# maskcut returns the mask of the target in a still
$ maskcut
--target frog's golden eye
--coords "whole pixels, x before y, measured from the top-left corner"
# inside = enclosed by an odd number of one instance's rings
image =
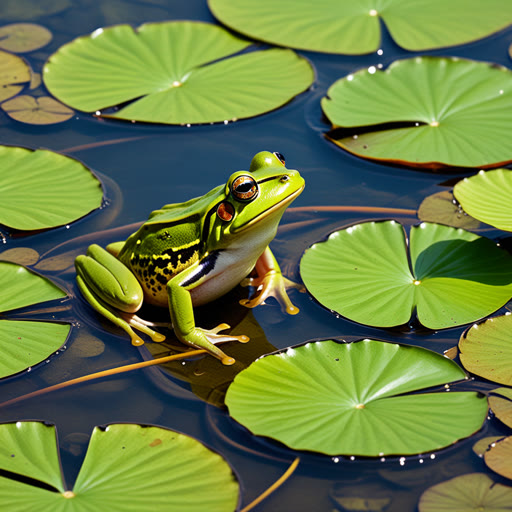
[[[243,175],[236,178],[233,182],[231,188],[232,193],[235,198],[240,201],[251,201],[257,197],[258,193],[258,186],[256,180],[251,176],[247,175]]]
[[[281,162],[284,167],[285,164],[285,156],[278,152],[273,152],[273,155]]]
[[[223,202],[218,205],[216,212],[219,218],[224,221],[228,222],[232,220],[234,216],[235,212],[234,207],[228,202]]]

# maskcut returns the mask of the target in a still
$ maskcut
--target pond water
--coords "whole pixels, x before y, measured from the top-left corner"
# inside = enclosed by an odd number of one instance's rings
[[[0,122],[1,144],[51,149],[80,159],[104,180],[107,198],[106,207],[69,226],[26,237],[9,237],[0,250],[29,246],[47,257],[83,251],[92,241],[102,245],[125,238],[134,230],[132,224],[143,221],[154,208],[200,195],[226,180],[233,171],[248,168],[252,155],[264,149],[285,154],[288,167],[299,169],[306,181],[306,189],[285,214],[272,248],[289,278],[299,280],[298,263],[305,248],[334,230],[362,220],[394,218],[410,225],[418,220],[408,210],[416,210],[424,197],[445,189],[441,184],[463,174],[432,173],[369,162],[350,155],[323,138],[329,127],[321,113],[320,100],[334,81],[352,71],[415,55],[400,48],[384,33],[380,54],[353,57],[301,52],[313,65],[317,74],[313,87],[283,107],[256,118],[225,124],[186,127],[149,125],[102,120],[80,113],[66,123],[41,127],[20,124],[2,115]],[[211,360],[169,364],[166,370],[155,367],[103,379],[0,408],[0,423],[33,418],[57,424],[66,484],[71,487],[80,467],[93,426],[122,421],[158,425],[182,431],[206,443],[227,458],[241,481],[244,505],[250,502],[282,474],[297,454],[276,442],[252,437],[217,406],[234,372]],[[339,499],[350,497],[391,499],[387,511],[415,511],[420,494],[432,484],[473,471],[490,473],[482,460],[472,453],[472,445],[481,437],[506,433],[497,420],[488,422],[475,436],[434,454],[385,460],[336,458],[300,452],[301,464],[287,483],[257,508],[266,511],[320,511],[343,510]],[[251,342],[231,351],[245,365],[260,354],[315,339],[335,337],[350,340],[366,337],[414,344],[442,352],[456,345],[464,327],[435,332],[415,327],[391,330],[369,328],[331,314],[306,294],[291,291],[291,299],[300,309],[300,315],[285,317],[274,302],[249,312],[236,303],[245,292],[242,288],[198,313],[207,325],[226,320],[224,313],[228,309],[231,323],[250,330]],[[1,382],[2,401],[75,377],[152,357],[146,346],[140,350],[131,346],[125,335],[102,320],[77,296],[73,268],[43,272],[65,287],[71,298],[56,313],[29,308],[22,318],[55,318],[75,324],[65,350],[28,372]],[[60,46],[78,36],[112,24],[178,19],[215,21],[203,0],[180,2],[160,0],[77,0],[57,14],[3,20],[38,22],[51,30],[54,37],[49,46],[25,56],[33,68],[39,72],[46,58]],[[427,53],[433,55],[449,55],[489,61],[511,67],[507,52],[512,39],[510,29],[476,43]],[[355,210],[335,211],[337,206],[382,207],[383,213]],[[495,385],[480,380],[466,385],[468,389],[490,389]],[[318,213],[302,207],[331,206],[333,211]],[[498,233],[488,228],[482,233],[493,238]],[[405,210],[401,213],[386,213],[387,208]]]

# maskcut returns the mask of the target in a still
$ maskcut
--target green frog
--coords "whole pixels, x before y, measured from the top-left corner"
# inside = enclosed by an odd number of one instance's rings
[[[257,290],[255,296],[239,301],[242,305],[252,308],[260,304],[269,296],[275,296],[288,314],[295,314],[299,311],[290,301],[285,288],[295,285],[283,276],[276,260],[268,246],[275,235],[281,218],[285,210],[304,188],[304,180],[297,170],[286,169],[282,154],[264,151],[254,155],[248,171],[234,172],[226,183],[215,188],[203,196],[182,203],[166,205],[152,213],[147,221],[125,241],[108,245],[106,250],[97,245],[90,245],[86,255],[77,256],[75,263],[78,287],[85,298],[95,310],[128,333],[134,346],[145,342],[134,330],[147,334],[155,342],[163,341],[165,336],[154,330],[154,325],[135,315],[144,301],[154,305],[168,307],[174,331],[180,341],[206,351],[228,366],[236,361],[224,353],[216,344],[228,340],[248,341],[248,337],[220,334],[228,325],[223,323],[210,330],[195,326],[193,307],[207,303],[222,296],[239,284],[254,286]],[[251,272],[256,276],[247,278]]]

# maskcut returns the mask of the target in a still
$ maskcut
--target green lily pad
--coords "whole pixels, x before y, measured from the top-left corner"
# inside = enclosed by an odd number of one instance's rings
[[[15,55],[0,50],[0,102],[13,96],[20,92],[23,88],[23,84],[30,82],[31,78],[31,71],[29,66],[24,59]]]
[[[492,390],[492,392],[488,398],[490,406],[492,410],[498,419],[511,428],[512,428],[512,389],[508,388],[497,388]]]
[[[260,0],[256,2],[249,0],[208,0],[208,4],[214,15],[223,23],[246,35],[278,45],[329,53],[360,54],[375,52],[379,47],[381,36],[380,19],[384,22],[396,43],[404,48],[412,51],[425,50],[461,44],[479,39],[505,28],[512,20],[507,0],[493,0],[483,3],[478,0],[417,0],[413,2],[406,0],[360,0],[356,2],[349,0],[324,0],[320,3],[307,0]]]
[[[220,122],[255,116],[277,108],[308,88],[315,77],[310,63],[290,50],[274,49],[236,54],[250,46],[251,42],[233,35],[220,27],[208,23],[182,21],[144,24],[136,30],[125,24],[98,30],[89,36],[79,38],[61,48],[50,57],[44,68],[43,79],[50,92],[66,104],[78,110],[97,113],[103,109],[127,102],[132,102],[113,113],[102,113],[107,117],[148,122],[176,124]]]
[[[422,494],[418,506],[419,512],[466,512],[478,510],[482,512],[508,512],[512,510],[512,488],[495,482],[484,473],[473,473],[456,477],[431,487]]]
[[[358,71],[334,83],[321,101],[323,110],[335,129],[327,136],[336,144],[348,151],[364,158],[397,163],[418,167],[435,168],[454,166],[487,168],[499,166],[512,161],[512,153],[508,141],[512,126],[512,119],[508,114],[512,108],[512,70],[489,63],[452,58],[428,57],[418,57],[394,62],[383,72],[374,67]]]
[[[51,97],[47,96],[37,97],[37,98],[27,95],[20,95],[1,104],[0,106],[11,118],[24,123],[37,125],[54,124],[66,121],[73,116],[74,111]]]
[[[510,436],[491,444],[491,445],[484,455],[485,462],[488,467],[505,478],[512,479],[512,436]]]
[[[0,48],[12,52],[18,53],[29,52],[46,46],[52,40],[52,33],[46,28],[40,25],[31,23],[15,23],[0,27]]]
[[[315,244],[305,251],[300,264],[301,275],[308,290],[322,305],[356,322],[377,327],[391,327],[408,323],[415,308],[419,323],[431,329],[442,329],[475,321],[497,310],[512,297],[512,256],[492,241],[464,230],[431,223],[422,223],[411,228],[409,246],[402,226],[394,221],[363,223],[332,233],[325,242]]]
[[[0,189],[4,192],[0,206],[0,223],[17,230],[32,230],[45,229],[66,224],[84,216],[101,205],[103,194],[101,184],[88,168],[75,159],[46,150],[34,150],[18,147],[0,146]]]
[[[481,171],[476,175],[469,178],[465,178],[454,186],[454,195],[468,214],[481,221],[503,230],[512,231],[512,171],[505,169],[499,169],[491,171]]]
[[[0,280],[2,291],[0,295],[0,312],[8,311],[19,308],[38,303],[65,297],[67,294],[49,280],[33,272],[22,266],[6,261],[0,261]]]
[[[476,229],[480,226],[480,222],[463,211],[461,207],[458,205],[450,191],[441,191],[425,198],[420,205],[418,212],[418,218],[422,221],[441,223],[446,225],[470,230]]]
[[[0,379],[25,370],[45,360],[52,354],[61,348],[65,343],[71,327],[69,324],[60,324],[48,322],[0,320]]]
[[[151,510],[158,511],[173,510],[231,512],[237,507],[239,487],[229,466],[222,457],[208,449],[199,442],[181,433],[157,427],[146,427],[129,424],[114,424],[102,429],[96,427],[93,431],[86,457],[72,491],[66,490],[61,472],[55,435],[55,427],[36,422],[18,422],[0,425],[0,468],[40,481],[54,488],[54,491],[17,481],[4,476],[0,477],[0,501],[4,504],[9,503],[9,512],[83,511],[108,509],[138,512],[151,504]]]
[[[459,340],[460,360],[463,366],[472,373],[501,384],[512,385],[512,314],[490,318],[481,323],[474,325],[463,334]]]
[[[348,344],[328,340],[320,342],[314,342],[259,359],[237,375],[227,391],[226,402],[231,416],[256,434],[272,437],[295,449],[312,450],[331,455],[341,454],[371,456],[394,454],[407,455],[437,450],[472,434],[480,428],[487,415],[487,400],[478,394],[471,392],[440,392],[410,393],[466,378],[463,370],[454,362],[426,349],[372,340],[365,340]]]

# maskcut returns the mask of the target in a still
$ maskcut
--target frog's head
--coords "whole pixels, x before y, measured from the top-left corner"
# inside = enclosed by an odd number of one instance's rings
[[[221,229],[224,235],[240,233],[256,226],[269,229],[276,228],[282,215],[287,207],[302,191],[304,187],[304,180],[297,170],[290,170],[286,168],[284,158],[281,154],[264,151],[255,155],[248,171],[239,171],[231,175],[224,188],[224,200],[217,206],[217,217],[221,220],[223,225]]]

